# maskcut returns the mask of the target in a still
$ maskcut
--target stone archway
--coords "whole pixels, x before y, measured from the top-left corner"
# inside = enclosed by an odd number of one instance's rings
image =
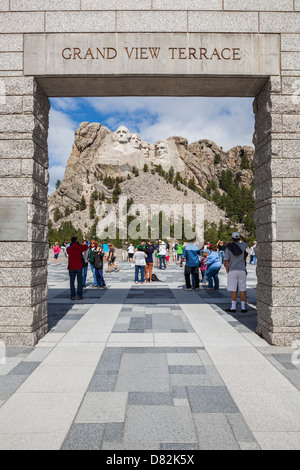
[[[300,338],[299,295],[299,232],[293,232],[294,218],[282,220],[280,202],[286,202],[285,213],[290,215],[299,202],[299,104],[295,86],[300,83],[291,70],[297,69],[297,52],[290,51],[299,48],[299,35],[280,37],[285,19],[284,13],[277,30],[264,15],[261,20],[265,34],[259,34],[257,30],[245,34],[240,31],[213,31],[209,35],[179,28],[181,32],[155,33],[153,27],[137,33],[124,33],[111,26],[109,32],[88,34],[82,25],[71,27],[77,32],[69,33],[67,17],[61,12],[55,14],[63,26],[57,31],[53,13],[13,13],[8,11],[1,15],[7,20],[0,43],[5,50],[1,64],[0,171],[0,206],[3,223],[0,231],[1,265],[0,338],[8,344],[33,345],[45,334],[47,327],[47,195],[48,176],[47,137],[49,105],[48,96],[146,96],[253,96],[256,119],[254,142],[256,148],[255,167],[257,240],[259,248],[258,285],[258,332],[273,344],[286,345]],[[38,27],[37,17],[44,21],[44,15],[47,19],[47,26]],[[22,21],[20,26],[13,22],[18,16]],[[228,14],[219,12],[228,23]],[[250,20],[254,14],[242,13]],[[282,230],[283,223],[288,224],[288,230]],[[296,13],[291,14],[296,22]]]

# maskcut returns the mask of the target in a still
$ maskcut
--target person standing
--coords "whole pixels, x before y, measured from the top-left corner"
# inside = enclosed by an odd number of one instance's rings
[[[159,241],[158,249],[159,261],[159,269],[166,269],[166,260],[167,252],[166,245],[163,241]]]
[[[108,258],[109,254],[109,248],[107,243],[104,243],[103,245],[104,261],[106,262]]]
[[[191,239],[188,244],[184,247],[180,264],[180,268],[185,260],[185,280],[186,286],[185,290],[192,291],[191,280],[191,276],[192,274],[194,277],[195,290],[199,290],[199,268],[201,251],[199,247],[195,243],[195,239]]]
[[[68,260],[68,265],[70,281],[71,300],[75,300],[76,291],[75,290],[75,280],[77,277],[77,296],[78,300],[82,300],[83,296],[82,270],[82,253],[88,250],[88,245],[80,245],[77,240],[77,237],[72,237],[70,246],[67,248]]]
[[[219,240],[218,244],[217,245],[218,252],[220,261],[223,266],[224,264],[225,246],[224,242]]]
[[[82,280],[84,289],[86,286],[86,281],[88,268],[88,264],[89,250],[85,250],[87,251],[82,252],[82,260],[83,276],[82,274],[83,279]],[[83,245],[84,245],[88,246],[87,241],[88,240],[84,240]]]
[[[135,249],[132,243],[131,243],[128,248],[128,258],[129,262],[132,262],[134,253],[135,251]]]
[[[148,273],[149,271],[149,282],[152,283],[152,279],[153,263],[153,254],[155,250],[155,247],[150,243],[152,242],[148,242],[146,245],[145,252],[147,256],[146,260],[145,273],[145,282],[147,281]]]
[[[202,275],[202,281],[203,285],[206,285],[207,281],[207,267],[206,262],[208,255],[208,253],[204,251],[203,254],[203,255],[200,261],[200,268]]]
[[[133,259],[135,263],[135,283],[138,284],[139,282],[139,271],[141,274],[141,278],[140,282],[142,285],[145,281],[145,270],[147,254],[146,254],[144,249],[141,245],[135,253]]]
[[[183,245],[180,241],[178,244],[177,242],[177,262],[180,263],[181,261],[183,250]]]
[[[97,287],[100,288],[106,288],[106,284],[104,280],[103,273],[103,265],[104,255],[102,247],[102,245],[98,244],[97,248],[94,252],[94,263],[95,271],[97,282]]]
[[[246,305],[246,293],[247,295],[246,280],[245,253],[248,246],[248,241],[237,232],[232,233],[232,243],[227,244],[225,251],[225,266],[227,274],[227,290],[231,292],[231,307],[225,312],[236,313],[238,290],[240,291],[241,307],[241,313],[247,312]]]
[[[89,259],[91,270],[93,275],[93,279],[94,283],[93,283],[92,287],[97,287],[97,281],[94,264],[94,253],[97,247],[97,243],[95,240],[91,240],[89,247]]]
[[[177,258],[177,246],[178,242],[176,239],[175,241],[172,245],[172,256],[173,262],[175,262],[176,264]]]
[[[207,272],[208,285],[208,289],[206,290],[218,290],[219,288],[219,279],[218,274],[221,267],[221,261],[220,261],[216,246],[212,245],[211,245],[210,249],[211,251],[206,260]],[[214,281],[214,286],[213,284]]]
[[[59,246],[58,242],[55,242],[55,244],[53,248],[54,252],[54,260],[57,267],[58,264],[58,257],[61,250],[61,248]]]
[[[256,255],[255,251],[256,247],[256,241],[254,241],[250,249],[250,259],[249,264],[252,264],[252,261],[255,266],[257,263]]]

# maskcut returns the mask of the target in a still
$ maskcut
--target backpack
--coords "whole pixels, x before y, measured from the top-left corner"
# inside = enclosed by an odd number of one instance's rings
[[[152,282],[161,282],[156,275],[157,274],[152,274]]]

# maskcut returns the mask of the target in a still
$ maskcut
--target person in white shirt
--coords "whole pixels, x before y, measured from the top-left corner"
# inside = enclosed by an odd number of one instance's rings
[[[134,252],[133,260],[135,264],[135,283],[137,284],[139,283],[144,284],[145,280],[145,270],[147,254],[145,253],[144,249],[141,245],[135,253]],[[141,280],[139,281],[139,271],[141,274]]]
[[[135,250],[134,246],[131,244],[133,243],[131,243],[128,248],[128,256],[129,262],[132,262],[133,258],[133,257]]]
[[[160,241],[158,247],[157,246],[158,251],[159,259],[160,264],[159,269],[166,269],[166,261],[167,251],[166,244],[162,241]]]

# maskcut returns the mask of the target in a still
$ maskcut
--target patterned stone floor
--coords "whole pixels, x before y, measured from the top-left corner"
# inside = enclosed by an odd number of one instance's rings
[[[5,362],[0,363],[0,449],[33,449],[174,450],[289,448],[300,448],[300,426],[287,416],[287,411],[300,417],[300,366],[295,361],[295,351],[290,348],[273,348],[254,334],[256,324],[255,267],[248,268],[248,314],[228,315],[225,310],[229,304],[229,296],[225,288],[226,280],[224,268],[220,271],[221,289],[217,292],[207,291],[203,288],[197,292],[183,292],[183,271],[173,263],[166,271],[155,270],[161,282],[139,286],[133,283],[133,270],[129,264],[123,262],[119,273],[106,274],[107,290],[91,288],[91,272],[83,301],[71,302],[69,298],[68,276],[64,262],[55,267],[52,262],[49,266],[49,334],[34,348],[5,348]],[[278,409],[278,419],[288,422],[274,433],[270,421],[267,427],[254,412],[255,400],[248,402],[238,376],[249,367],[243,380],[251,382],[251,373],[254,378],[263,373],[270,378],[270,384],[257,383],[257,394],[270,395],[271,405],[273,383],[277,384],[281,393],[291,397],[291,408]],[[54,400],[58,417],[46,415],[45,404],[53,405]],[[14,418],[18,406],[23,407],[20,413],[24,415],[22,423]],[[274,405],[261,420],[272,420]],[[31,411],[36,413],[36,423],[28,423]],[[235,353],[233,363],[225,356]],[[236,359],[236,351],[241,352],[241,359]]]

